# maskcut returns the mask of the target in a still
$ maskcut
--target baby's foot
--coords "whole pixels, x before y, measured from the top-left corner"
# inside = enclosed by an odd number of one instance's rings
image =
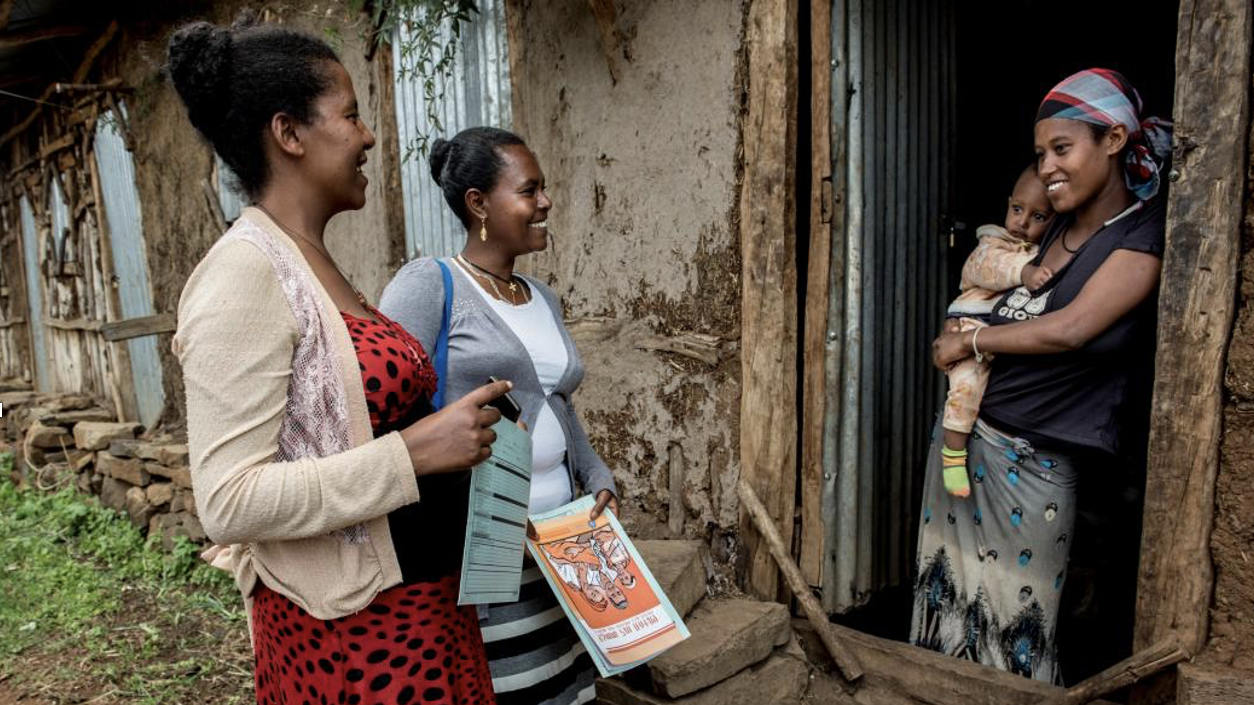
[[[968,453],[966,449],[956,450],[951,449],[947,446],[942,445],[942,467],[943,483],[947,492],[953,496],[965,498],[970,496],[971,490],[968,478],[966,465]]]

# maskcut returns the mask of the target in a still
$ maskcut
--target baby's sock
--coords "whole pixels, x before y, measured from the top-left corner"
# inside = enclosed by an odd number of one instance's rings
[[[966,465],[968,454],[966,449],[954,450],[942,444],[942,470],[944,487],[951,495],[964,498],[969,496],[971,492]]]

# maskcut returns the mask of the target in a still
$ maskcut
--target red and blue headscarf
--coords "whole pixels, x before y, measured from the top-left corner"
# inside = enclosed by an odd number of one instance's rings
[[[1121,74],[1112,70],[1096,68],[1079,72],[1063,80],[1047,94],[1038,111],[1036,121],[1051,118],[1070,119],[1109,127],[1119,123],[1126,127],[1129,137],[1124,166],[1125,183],[1138,199],[1147,200],[1158,193],[1160,181],[1160,169],[1170,154],[1172,123],[1153,117],[1143,120],[1139,116],[1143,106],[1140,96]]]

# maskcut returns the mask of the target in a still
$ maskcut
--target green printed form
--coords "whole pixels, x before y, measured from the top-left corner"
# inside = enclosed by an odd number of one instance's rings
[[[459,605],[517,601],[519,596],[531,478],[532,444],[530,435],[511,421],[502,419],[492,427],[497,435],[490,458],[473,468],[458,601]]]

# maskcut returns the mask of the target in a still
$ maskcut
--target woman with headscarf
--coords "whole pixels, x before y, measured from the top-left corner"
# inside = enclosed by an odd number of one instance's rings
[[[1093,68],[1066,78],[1047,95],[1038,112],[1034,134],[1039,176],[1058,215],[1043,238],[1035,264],[1056,273],[1040,290],[1017,287],[996,303],[986,330],[944,333],[933,343],[934,363],[943,370],[962,359],[996,353],[987,390],[969,447],[973,495],[965,500],[946,493],[937,468],[929,466],[923,497],[911,639],[914,644],[1044,681],[1060,681],[1054,638],[1076,511],[1076,485],[1080,472],[1100,472],[1129,436],[1137,391],[1149,384],[1155,341],[1157,291],[1164,243],[1165,198],[1158,197],[1159,178],[1170,142],[1170,122],[1140,119],[1141,98],[1119,73]],[[939,464],[940,454],[933,448],[928,463]]]

